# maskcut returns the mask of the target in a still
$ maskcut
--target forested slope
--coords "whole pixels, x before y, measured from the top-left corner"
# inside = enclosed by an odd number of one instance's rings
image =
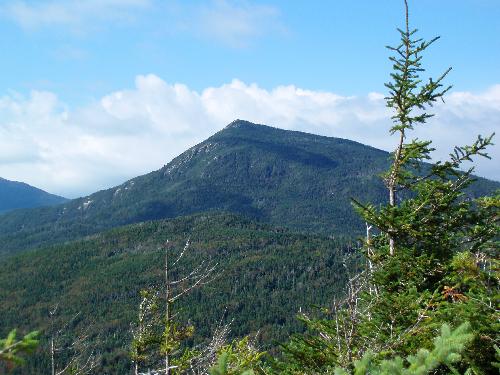
[[[314,304],[326,304],[339,294],[346,281],[346,273],[342,264],[344,253],[349,251],[349,246],[321,236],[299,234],[253,222],[230,214],[198,215],[173,220],[148,222],[115,229],[86,239],[58,246],[31,251],[11,257],[0,264],[0,338],[13,326],[26,330],[37,327],[47,338],[49,325],[48,312],[58,305],[57,325],[65,326],[76,313],[81,315],[66,328],[74,335],[88,326],[90,343],[103,355],[104,369],[117,374],[127,373],[130,367],[128,352],[131,338],[130,324],[136,320],[140,290],[155,285],[161,285],[163,278],[164,250],[163,246],[168,238],[173,253],[180,251],[189,237],[191,241],[186,258],[177,271],[190,270],[202,261],[211,259],[218,263],[215,280],[201,289],[196,290],[181,301],[181,320],[189,319],[196,328],[194,341],[198,342],[209,336],[222,317],[225,323],[234,320],[231,326],[231,335],[239,337],[260,331],[259,340],[266,349],[275,346],[276,340],[283,341],[292,332],[300,331],[302,326],[295,316],[300,308],[309,309]],[[48,350],[45,341],[35,356],[29,358],[30,364],[22,369],[23,373],[45,373],[48,365]]]

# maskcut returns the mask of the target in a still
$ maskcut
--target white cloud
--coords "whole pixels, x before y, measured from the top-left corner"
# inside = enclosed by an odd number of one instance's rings
[[[0,98],[0,177],[21,180],[50,191],[72,197],[85,194],[121,183],[126,179],[158,168],[189,147],[201,141],[237,118],[284,128],[349,139],[388,150],[393,147],[394,141],[387,136],[390,124],[389,115],[382,94],[370,93],[361,97],[348,97],[329,92],[306,90],[292,86],[280,86],[270,90],[236,80],[219,87],[213,87],[197,92],[182,84],[170,84],[155,75],[137,76],[134,88],[114,92],[87,106],[70,110],[53,93],[33,91],[28,97],[13,93]],[[433,139],[440,150],[435,157],[445,157],[454,145],[470,143],[477,134],[489,134],[500,127],[500,84],[480,93],[454,92],[449,95],[446,103],[435,106],[436,117],[414,135],[424,139]],[[500,172],[496,166],[500,157],[499,147],[495,146],[491,151],[494,161],[480,161],[478,174],[500,180]]]
[[[46,27],[62,26],[76,32],[83,32],[91,28],[96,26],[96,21],[111,21],[128,22],[134,18],[132,11],[150,6],[150,0],[59,0],[35,1],[18,1],[8,2],[0,8],[3,13],[12,19],[25,29],[35,29]]]

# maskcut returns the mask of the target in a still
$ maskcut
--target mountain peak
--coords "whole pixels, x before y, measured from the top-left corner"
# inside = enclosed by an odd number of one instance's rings
[[[238,128],[245,127],[266,127],[266,125],[259,124],[253,123],[249,121],[239,119],[235,119],[235,120],[228,124],[224,129]]]
[[[270,137],[279,139],[286,134],[290,135],[294,133],[301,133],[299,132],[291,131],[263,124],[254,123],[246,120],[236,119],[227,125],[220,131],[209,138],[210,141],[219,137],[234,136],[248,138],[255,138],[260,139],[263,137]]]

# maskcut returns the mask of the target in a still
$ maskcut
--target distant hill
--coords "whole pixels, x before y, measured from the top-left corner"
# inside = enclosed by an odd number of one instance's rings
[[[0,177],[0,214],[20,208],[30,208],[55,205],[66,202],[68,199],[55,195],[51,194],[22,182],[12,181]]]
[[[338,236],[351,237],[362,233],[364,225],[351,207],[351,199],[377,203],[385,202],[387,194],[379,175],[389,164],[389,153],[353,141],[279,129],[238,120],[206,140],[183,153],[159,170],[130,180],[119,186],[68,202],[59,206],[18,211],[0,216],[0,255],[40,245],[70,240],[114,227],[141,221],[169,218],[207,211],[222,211],[240,214],[275,225]],[[471,191],[471,195],[484,195],[497,188],[500,184],[480,178]]]
[[[60,314],[56,319],[70,332],[85,329],[96,351],[103,354],[103,374],[127,374],[130,368],[128,353],[130,341],[130,324],[136,320],[140,289],[161,284],[163,275],[164,251],[161,247],[169,238],[174,254],[181,250],[187,238],[192,242],[186,257],[172,273],[190,271],[202,261],[211,259],[219,264],[216,269],[219,278],[181,299],[176,311],[181,313],[180,320],[189,319],[195,326],[195,342],[199,342],[210,335],[220,320],[231,323],[231,336],[238,337],[260,331],[258,339],[264,348],[269,348],[286,339],[290,333],[300,331],[304,327],[295,317],[300,308],[309,310],[312,304],[327,304],[340,294],[347,279],[342,263],[348,247],[324,236],[299,234],[258,223],[230,214],[199,214],[194,216],[136,224],[111,230],[86,239],[15,255],[0,263],[0,337],[4,337],[13,326],[23,331],[36,328],[44,333],[49,324],[48,311],[58,304]],[[28,358],[29,363],[20,370],[24,374],[42,374],[48,372],[48,343],[44,340],[38,353]],[[68,321],[79,312],[78,319],[69,326]]]

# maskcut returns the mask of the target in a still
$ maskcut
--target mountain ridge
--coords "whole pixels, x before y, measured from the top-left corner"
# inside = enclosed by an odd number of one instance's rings
[[[386,201],[386,191],[378,175],[389,166],[389,153],[354,141],[280,129],[236,119],[220,131],[184,152],[158,170],[131,179],[118,186],[76,199],[55,207],[19,211],[0,217],[0,240],[4,245],[0,255],[38,246],[71,240],[114,227],[150,220],[163,219],[209,211],[232,212],[275,225],[332,235],[351,237],[362,234],[364,225],[351,207],[350,198],[379,204]],[[475,190],[478,195],[484,195],[500,184],[480,178]]]
[[[2,214],[13,210],[25,208],[31,208],[43,206],[55,205],[66,202],[67,198],[52,194],[23,182],[10,180],[0,177],[0,214]]]

